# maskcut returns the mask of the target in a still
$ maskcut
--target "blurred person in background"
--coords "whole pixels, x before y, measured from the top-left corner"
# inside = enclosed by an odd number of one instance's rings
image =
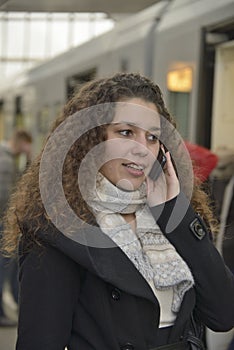
[[[2,236],[3,226],[3,219],[8,203],[9,197],[20,175],[20,172],[17,166],[17,160],[20,155],[24,154],[26,157],[27,165],[31,162],[31,157],[32,135],[25,130],[15,130],[9,140],[0,143],[0,237]],[[9,326],[14,326],[15,322],[7,317],[4,310],[3,301],[3,289],[6,282],[8,280],[13,299],[17,304],[18,300],[18,292],[17,269],[17,264],[15,259],[9,259],[3,256],[0,251],[0,327]]]
[[[193,161],[194,173],[195,177],[199,179],[202,183],[208,180],[209,176],[214,168],[215,168],[218,162],[218,156],[213,152],[207,148],[197,144],[192,143],[186,140],[185,144],[188,150],[192,161]]]

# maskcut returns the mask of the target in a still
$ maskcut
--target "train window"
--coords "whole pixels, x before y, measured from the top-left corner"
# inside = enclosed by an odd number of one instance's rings
[[[188,136],[189,107],[190,99],[190,92],[192,89],[193,73],[191,67],[186,67],[168,72],[167,77],[167,86],[169,93],[169,106],[170,110],[175,117],[178,125],[178,129],[182,136],[182,137],[187,138]]]
[[[2,140],[4,135],[4,117],[3,112],[4,100],[2,99],[0,99],[0,140]]]
[[[22,96],[16,96],[15,99],[15,115],[23,113],[22,112]]]
[[[36,138],[34,144],[35,142],[35,148],[38,152],[40,150],[45,140],[45,138],[48,133],[48,132],[50,125],[51,119],[50,121],[51,111],[51,107],[48,105],[46,105],[38,111],[36,117]]]
[[[50,121],[50,111],[48,106],[46,106],[38,112],[37,119],[37,128],[38,132],[44,135],[48,132],[49,125]]]
[[[122,60],[121,58],[120,67],[121,72],[128,72],[129,70],[129,60],[125,58],[123,58]]]
[[[52,117],[51,122],[54,121],[55,117],[56,119],[57,117],[61,112],[63,108],[63,103],[59,102],[56,102],[54,105],[53,109],[53,113]]]
[[[178,128],[179,131],[183,138],[187,138],[188,136],[188,129],[189,111],[189,107],[190,93],[169,91],[169,108],[171,113],[175,116]]]
[[[14,123],[16,127],[23,127],[24,124],[23,111],[22,105],[23,101],[22,96],[19,95],[15,97],[15,101],[14,118]]]
[[[74,95],[75,92],[79,90],[80,86],[86,82],[87,82],[95,78],[96,74],[96,68],[94,68],[79,74],[73,75],[67,78],[67,99]]]

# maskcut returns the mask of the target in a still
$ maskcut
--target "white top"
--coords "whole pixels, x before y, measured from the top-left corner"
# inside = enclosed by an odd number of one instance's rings
[[[159,290],[155,288],[153,281],[150,281],[149,284],[155,295],[158,300],[160,307],[160,317],[159,328],[167,327],[173,325],[176,318],[176,313],[175,313],[171,310],[173,297],[173,289],[171,288],[163,290]]]

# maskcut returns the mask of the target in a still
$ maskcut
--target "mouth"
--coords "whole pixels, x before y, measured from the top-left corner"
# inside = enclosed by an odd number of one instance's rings
[[[144,165],[133,163],[122,163],[123,166],[126,167],[128,172],[132,175],[136,176],[140,176],[144,175],[144,171],[146,167]]]

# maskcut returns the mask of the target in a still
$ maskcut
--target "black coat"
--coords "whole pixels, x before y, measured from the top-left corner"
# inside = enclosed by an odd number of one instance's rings
[[[201,219],[194,212],[190,206],[186,214],[171,233],[166,233],[166,228],[169,218],[173,216],[172,210],[177,200],[174,199],[167,203],[161,215],[158,220],[159,207],[152,208],[152,212],[163,232],[187,263],[191,270],[195,280],[195,287],[186,292],[174,326],[164,330],[158,329],[160,311],[158,302],[149,285],[121,249],[117,247],[106,249],[90,247],[77,243],[58,232],[40,231],[39,235],[43,243],[43,248],[36,246],[28,254],[24,253],[20,258],[20,306],[17,350],[63,350],[66,346],[70,350],[149,350],[163,343],[180,341],[186,334],[190,325],[190,315],[193,310],[195,317],[210,328],[216,331],[226,331],[234,326],[234,281],[232,275],[223,263],[222,259],[212,244],[209,234]],[[178,208],[182,209],[187,203],[181,194],[177,199]],[[98,239],[109,240],[100,230],[96,234]],[[27,233],[25,228],[21,245],[21,250]],[[84,228],[82,232],[84,238],[87,233]]]

